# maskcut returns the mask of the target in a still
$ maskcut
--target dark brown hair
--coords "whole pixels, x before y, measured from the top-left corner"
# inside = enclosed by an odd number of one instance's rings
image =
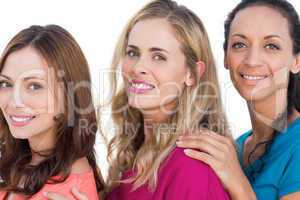
[[[0,70],[1,72],[9,55],[26,47],[30,47],[37,51],[46,61],[49,67],[54,69],[56,80],[62,83],[64,91],[64,113],[53,119],[57,122],[56,137],[57,135],[55,146],[51,149],[51,153],[37,152],[46,158],[37,165],[33,166],[29,164],[31,160],[31,151],[28,140],[22,140],[14,138],[9,131],[7,123],[3,116],[3,112],[0,112],[0,119],[2,135],[0,139],[1,149],[0,172],[0,190],[19,193],[30,196],[36,193],[47,183],[60,183],[66,180],[69,176],[72,164],[80,158],[86,157],[93,171],[98,191],[102,190],[104,185],[100,170],[97,168],[94,148],[96,133],[98,128],[96,115],[91,93],[91,82],[88,64],[86,59],[81,49],[73,37],[64,29],[56,25],[50,25],[46,26],[32,26],[19,32],[9,43],[5,49],[0,61]],[[75,90],[73,86],[79,83],[85,83],[85,87],[79,87]],[[89,108],[88,112],[78,112],[75,108],[81,108],[85,109]],[[80,127],[80,120],[84,120],[89,126]],[[62,178],[54,180],[52,177],[57,175]],[[23,188],[18,186],[22,177]]]
[[[273,9],[277,11],[284,17],[287,19],[289,26],[289,30],[293,45],[293,54],[297,56],[300,52],[300,23],[299,16],[292,4],[285,0],[242,0],[230,13],[227,18],[224,25],[225,31],[224,33],[225,37],[225,41],[223,46],[226,56],[226,52],[228,47],[228,42],[231,25],[235,17],[238,12],[249,7],[256,6],[265,6]],[[279,127],[284,127],[287,121],[285,117],[289,117],[292,113],[294,109],[300,112],[300,73],[295,74],[290,71],[289,78],[287,97],[287,107],[286,112],[273,122],[275,128],[275,124],[280,124]],[[272,139],[267,141],[259,142],[250,153],[248,157],[248,161],[250,164],[251,169],[250,174],[250,179],[255,179],[256,175],[263,169],[264,163],[262,157],[267,154],[271,147],[273,142],[276,137],[280,132],[274,129],[274,134]],[[262,162],[258,170],[254,169],[250,160],[250,159],[255,152],[261,145],[266,145],[266,149],[264,154],[258,159]]]

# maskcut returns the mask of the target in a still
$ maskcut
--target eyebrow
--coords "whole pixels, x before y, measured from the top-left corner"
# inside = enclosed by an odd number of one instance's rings
[[[22,80],[26,81],[32,79],[46,80],[44,78],[35,76],[28,76],[30,77],[26,77]]]
[[[282,38],[278,35],[267,35],[269,36],[265,36],[264,39],[266,39],[275,38],[273,37],[277,38],[281,39]],[[245,35],[241,34],[240,34],[236,33],[238,34],[233,34],[232,37],[236,36],[239,37],[244,38],[242,39],[247,39],[247,37]]]
[[[273,37],[277,38],[281,39],[282,38],[278,35],[271,35],[267,36],[263,39],[266,39],[275,38]]]
[[[0,75],[0,76],[6,79],[11,80],[13,80],[11,78],[5,75],[1,74]]]
[[[26,77],[22,80],[27,81],[31,79],[35,79],[46,80],[44,78],[36,76],[28,76],[30,77]],[[0,74],[0,77],[2,77],[11,81],[13,80],[10,78],[10,77],[3,74]]]
[[[155,47],[151,47],[149,50],[152,52],[156,51],[170,53],[168,51],[162,48]],[[128,45],[128,47],[136,50],[140,50],[139,49],[137,46],[133,45]]]
[[[233,34],[232,37],[242,37],[240,38],[246,39],[247,37],[245,35],[236,33],[237,34]]]

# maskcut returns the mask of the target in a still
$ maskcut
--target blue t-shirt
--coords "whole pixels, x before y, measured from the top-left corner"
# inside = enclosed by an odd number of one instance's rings
[[[275,200],[279,199],[283,196],[299,191],[300,191],[300,117],[290,124],[287,129],[276,136],[268,151],[261,158],[257,160],[250,166],[245,167],[243,164],[243,150],[245,141],[252,133],[252,131],[248,131],[237,139],[238,156],[243,170],[250,182],[259,200]]]

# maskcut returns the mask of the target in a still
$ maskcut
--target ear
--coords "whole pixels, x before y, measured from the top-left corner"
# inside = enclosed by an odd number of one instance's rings
[[[196,63],[197,67],[197,71],[199,75],[199,78],[203,78],[202,77],[205,71],[206,67],[205,63],[203,61],[199,61]]]
[[[195,85],[196,81],[196,77],[190,72],[190,69],[187,74],[186,81],[185,79],[185,83],[187,86],[191,86]],[[202,61],[198,61],[196,64],[197,69],[196,67],[196,69],[198,74],[200,78],[202,77],[205,71],[205,69],[206,67],[204,62]]]
[[[291,72],[295,74],[299,73],[300,71],[300,53],[299,53],[296,55],[295,62],[291,68]]]

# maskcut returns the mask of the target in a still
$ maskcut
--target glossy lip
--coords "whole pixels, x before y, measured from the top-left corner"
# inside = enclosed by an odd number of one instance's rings
[[[23,127],[27,125],[35,118],[37,117],[33,115],[20,115],[10,114],[9,117],[10,120],[10,124],[16,127]],[[24,118],[27,120],[21,121],[16,121],[12,118]],[[26,119],[27,118],[29,119]]]
[[[130,81],[129,84],[130,85],[128,91],[132,93],[139,94],[143,94],[155,88],[155,86],[146,82],[147,81],[136,79],[134,79]],[[144,84],[149,86],[152,87],[148,89],[138,88],[133,87],[132,84]]]

